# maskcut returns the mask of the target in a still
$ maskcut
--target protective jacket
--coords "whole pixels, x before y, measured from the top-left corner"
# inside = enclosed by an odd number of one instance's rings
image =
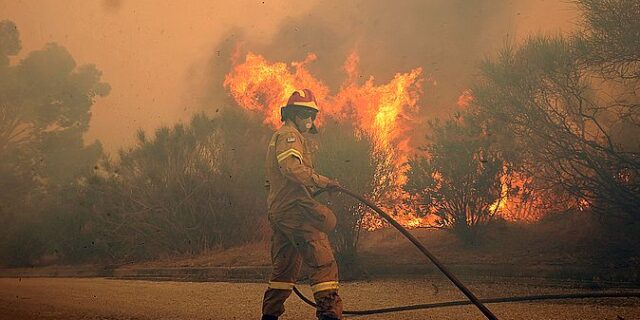
[[[295,127],[288,125],[283,125],[272,137],[270,141],[266,159],[267,177],[266,186],[268,190],[267,206],[269,214],[274,215],[291,209],[298,203],[307,203],[312,200],[309,189],[315,187],[324,188],[331,180],[315,172],[313,165],[312,154],[303,135]]]

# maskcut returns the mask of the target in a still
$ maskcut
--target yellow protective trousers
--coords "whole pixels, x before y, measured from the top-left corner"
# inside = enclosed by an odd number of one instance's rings
[[[270,278],[269,286],[264,295],[262,311],[263,315],[269,315],[278,317],[284,313],[284,302],[290,295],[303,263],[308,267],[310,272],[309,277],[317,308],[316,312],[317,318],[322,316],[341,319],[342,313],[342,302],[338,294],[338,270],[327,235],[312,226],[305,216],[302,208],[298,207],[289,211],[269,216],[273,232],[271,242],[272,274]]]

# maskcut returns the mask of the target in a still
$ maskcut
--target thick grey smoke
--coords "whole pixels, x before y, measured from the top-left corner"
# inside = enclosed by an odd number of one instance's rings
[[[214,73],[210,84],[220,92],[224,75],[229,69],[229,57],[236,41],[242,41],[244,49],[264,55],[271,61],[301,61],[310,52],[317,54],[318,60],[310,64],[309,68],[314,75],[329,85],[332,90],[337,90],[345,78],[342,65],[351,51],[356,50],[360,56],[360,73],[365,79],[370,75],[374,76],[377,83],[387,82],[398,72],[406,72],[417,67],[423,67],[424,75],[436,81],[438,86],[426,88],[422,103],[424,115],[444,115],[453,107],[460,93],[469,86],[478,62],[505,42],[516,10],[514,4],[503,1],[436,0],[432,1],[413,0],[392,2],[380,0],[319,3],[305,15],[284,20],[279,30],[270,42],[242,36],[242,29],[234,30],[219,46],[211,60]]]

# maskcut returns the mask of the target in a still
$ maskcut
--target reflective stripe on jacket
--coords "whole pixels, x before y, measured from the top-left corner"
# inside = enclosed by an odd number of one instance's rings
[[[312,200],[308,188],[317,187],[324,188],[330,180],[314,171],[312,156],[304,136],[292,125],[285,124],[279,130],[275,132],[270,141],[267,154],[266,165],[266,185],[268,189],[268,210],[270,214],[281,212],[291,209],[298,202],[305,202]]]

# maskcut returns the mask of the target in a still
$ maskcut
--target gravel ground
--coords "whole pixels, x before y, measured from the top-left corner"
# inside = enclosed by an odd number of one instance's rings
[[[1,278],[0,283],[0,319],[205,319],[259,319],[261,299],[266,284],[252,283],[204,283],[113,280],[97,278]],[[360,309],[464,299],[449,283],[442,279],[419,279],[415,280],[381,280],[344,283],[340,288],[346,309]],[[493,304],[488,307],[501,319],[640,319],[640,298],[619,298],[504,304]],[[558,284],[541,284],[534,281],[467,281],[473,291],[480,297],[500,297],[514,295],[579,292],[586,290]],[[482,315],[472,306],[455,307],[369,316],[348,317],[354,319],[482,319]],[[287,313],[280,319],[314,319],[314,311],[294,296],[287,303]],[[308,293],[308,286],[303,286],[303,290]]]

